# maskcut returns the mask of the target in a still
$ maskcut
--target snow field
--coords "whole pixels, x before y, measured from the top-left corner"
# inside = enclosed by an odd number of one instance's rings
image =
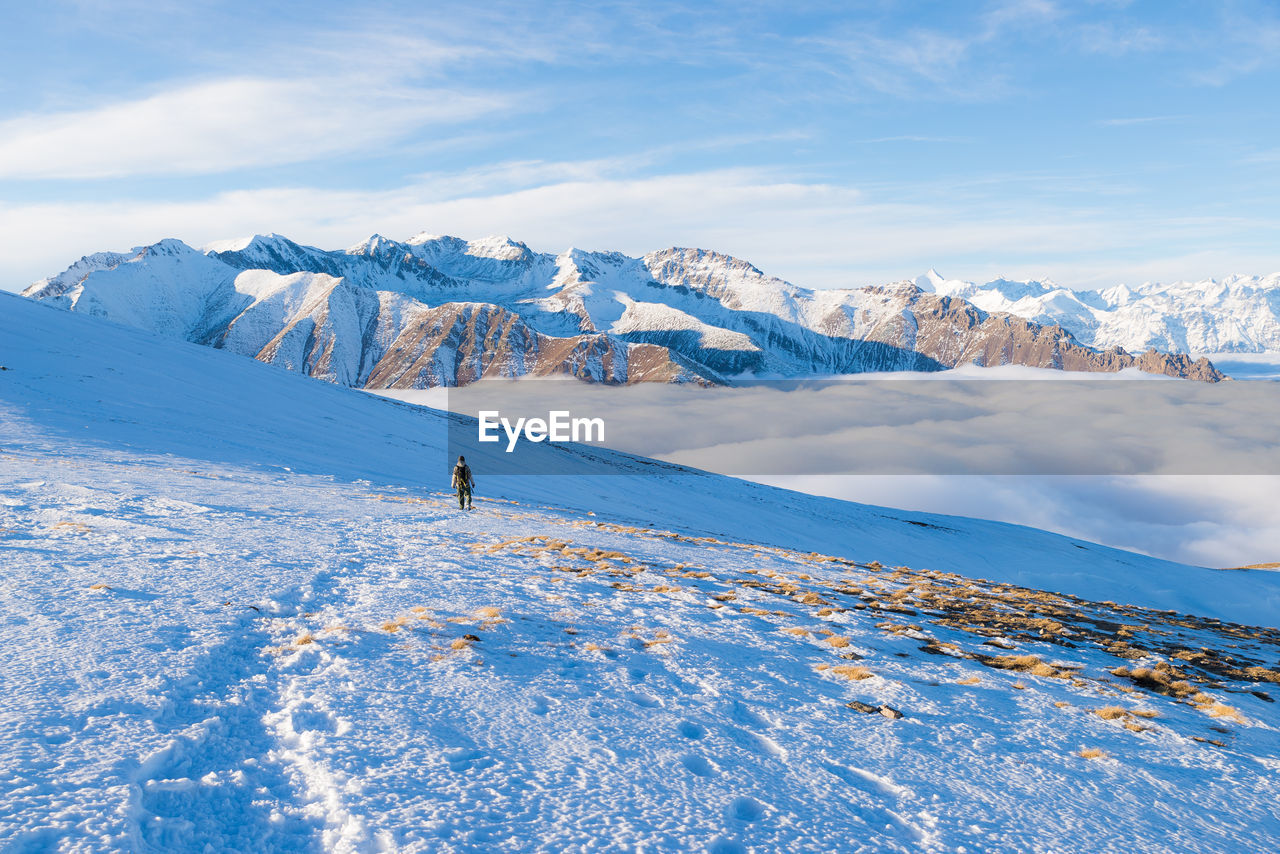
[[[448,483],[442,417],[242,359],[0,294],[0,671],[0,851],[882,851],[1269,850],[1277,848],[1276,632],[1275,626],[1276,573],[1214,573],[1011,525],[841,503],[613,454],[620,476],[486,476],[496,459],[477,454],[478,510],[466,515],[432,485]],[[609,451],[550,448],[534,462],[553,472],[565,456]]]
[[[0,517],[7,552],[4,678],[19,701],[3,712],[6,809],[0,837],[19,850],[310,850],[356,851],[773,850],[1234,850],[1239,839],[1276,844],[1277,721],[1263,682],[1198,686],[1238,712],[1224,717],[1110,674],[1113,668],[1179,660],[1149,653],[1164,632],[1186,632],[1204,647],[1275,666],[1276,634],[1137,609],[1065,602],[1081,614],[1069,645],[1050,644],[1016,619],[990,637],[957,626],[995,618],[939,606],[988,593],[1025,604],[1044,594],[802,553],[598,520],[586,513],[481,497],[478,512],[461,514],[446,494],[169,459],[45,459],[8,454]],[[1127,625],[1134,653],[1101,649],[1086,632],[1103,613]],[[1046,666],[982,663],[1031,655]],[[928,585],[957,585],[949,601]]]

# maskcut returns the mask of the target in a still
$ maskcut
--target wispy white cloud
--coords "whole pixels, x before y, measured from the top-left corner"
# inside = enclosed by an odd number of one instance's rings
[[[1210,33],[1211,38],[1202,50],[1208,51],[1205,62],[1190,70],[1189,75],[1193,81],[1206,85],[1220,87],[1240,78],[1280,64],[1280,20],[1272,5],[1266,5],[1251,14],[1244,14],[1229,5],[1224,14],[1225,22],[1220,32]]]
[[[1268,150],[1259,151],[1242,158],[1242,162],[1252,164],[1271,164],[1280,163],[1280,148],[1275,148]]]
[[[1075,37],[1080,47],[1088,53],[1122,56],[1127,54],[1153,51],[1167,46],[1168,40],[1164,34],[1145,26],[1135,25],[1126,26],[1115,22],[1083,23],[1076,31]]]
[[[857,144],[870,144],[904,142],[942,143],[971,143],[975,141],[971,138],[947,136],[911,135],[896,135],[852,140],[850,141]]]
[[[911,277],[934,265],[964,278],[1047,276],[1073,286],[1269,271],[1280,263],[1273,248],[1241,249],[1241,232],[1274,228],[1276,223],[1177,217],[1137,217],[1092,209],[1076,211],[1037,205],[1004,206],[964,200],[943,202],[919,187],[909,202],[884,188],[871,195],[855,187],[804,182],[774,170],[734,169],[635,178],[608,174],[610,163],[526,163],[502,167],[547,182],[513,191],[493,190],[514,178],[477,172],[429,178],[385,192],[290,188],[232,191],[196,200],[0,205],[0,230],[10,248],[0,259],[0,286],[13,291],[61,269],[84,252],[124,248],[173,235],[194,244],[272,230],[315,245],[345,247],[373,232],[407,236],[422,230],[471,237],[504,232],[543,250],[558,251],[571,245],[639,254],[669,245],[695,245],[745,257],[769,273],[813,287],[871,284]],[[1223,247],[1203,236],[1231,238]]]
[[[153,174],[199,174],[314,160],[393,141],[409,131],[433,125],[452,125],[510,106],[509,99],[491,94],[474,95],[448,91],[390,86],[367,88],[359,78],[265,79],[235,78],[193,84],[137,99],[79,111],[27,116],[0,122],[0,177],[15,179],[46,178],[84,179]]]
[[[1064,14],[1058,3],[1048,0],[1005,0],[994,5],[983,14],[982,19],[985,29],[983,36],[984,40],[995,38],[1009,29],[1024,26],[1036,26],[1059,19]]]
[[[827,76],[845,81],[847,93],[856,96],[860,90],[901,98],[940,97],[987,101],[1008,94],[1014,87],[1007,70],[999,60],[1000,52],[988,49],[1015,31],[1051,27],[1064,13],[1053,0],[1006,0],[993,5],[970,20],[968,27],[946,28],[919,26],[886,36],[865,25],[806,41],[824,52]]]
[[[920,29],[901,36],[888,37],[862,32],[812,40],[829,55],[821,61],[822,71],[842,88],[842,95],[858,98],[866,92],[902,98],[932,97],[940,95],[968,98],[988,98],[1005,90],[1005,81],[1001,75],[972,69],[968,65],[974,46],[983,40],[983,36],[970,36]]]
[[[1117,127],[1183,121],[1191,117],[1185,115],[1163,115],[1157,116],[1122,117],[1099,120],[1099,125]]]

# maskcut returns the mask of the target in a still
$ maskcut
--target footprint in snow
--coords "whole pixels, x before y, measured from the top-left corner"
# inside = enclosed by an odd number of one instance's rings
[[[706,729],[701,725],[691,721],[682,721],[677,728],[680,734],[684,737],[693,740],[697,740],[703,738],[706,733]]]
[[[749,726],[764,729],[768,729],[773,727],[773,723],[766,719],[752,710],[740,701],[734,701],[732,709],[732,717],[737,722]]]
[[[495,765],[495,760],[489,757],[480,750],[464,748],[456,748],[445,751],[445,758],[453,772],[458,773],[474,770],[481,770]]]
[[[745,822],[754,822],[762,816],[765,810],[765,806],[751,797],[741,796],[733,800],[729,806],[728,813],[730,818]]]
[[[292,727],[297,732],[312,731],[333,734],[339,731],[339,721],[332,713],[325,709],[314,707],[302,707],[294,710],[291,715]]]
[[[690,772],[698,776],[705,777],[711,777],[716,773],[716,769],[714,765],[704,757],[694,754],[687,754],[681,757],[681,764]]]
[[[633,692],[629,692],[627,698],[633,703],[644,708],[658,708],[662,706],[661,700],[656,697],[644,694]]]

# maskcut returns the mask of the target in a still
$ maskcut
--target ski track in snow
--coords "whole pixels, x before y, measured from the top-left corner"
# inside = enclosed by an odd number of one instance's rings
[[[468,515],[441,493],[182,459],[65,449],[4,451],[0,495],[5,707],[0,713],[0,849],[19,851],[538,851],[603,850],[814,851],[1235,850],[1279,847],[1276,707],[1247,692],[1230,696],[1243,722],[1220,720],[1157,695],[1125,695],[1100,682],[1042,678],[919,651],[920,638],[875,627],[883,613],[830,611],[750,585],[764,573],[812,584],[848,577],[851,569],[776,548],[758,549],[597,523],[585,513],[482,498]],[[1089,712],[1104,705],[1159,708],[1148,729],[1134,733]],[[1116,665],[1092,651],[1023,643],[1018,650],[1101,670]],[[903,710],[901,721],[851,711],[850,700]],[[854,658],[873,675],[850,682],[829,670]],[[574,557],[556,542],[615,555]],[[1077,755],[1086,746],[1106,751],[1093,761]]]

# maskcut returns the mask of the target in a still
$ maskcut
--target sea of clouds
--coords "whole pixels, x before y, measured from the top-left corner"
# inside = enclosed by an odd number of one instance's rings
[[[511,417],[544,417],[553,409],[606,421],[605,447],[808,492],[872,504],[1009,521],[1194,564],[1225,567],[1280,560],[1280,453],[1273,426],[1280,422],[1280,396],[1274,383],[1230,382],[1216,384],[1119,378],[1047,382],[1016,370],[995,375],[1007,381],[922,378],[918,374],[832,380],[761,382],[730,388],[652,384],[612,387],[561,380],[486,382],[444,392],[391,392],[392,396],[472,415],[493,410]],[[604,458],[586,458],[577,474],[618,474]],[[453,442],[460,451],[475,444],[471,422],[460,422]],[[500,473],[521,473],[528,458],[516,451]]]

